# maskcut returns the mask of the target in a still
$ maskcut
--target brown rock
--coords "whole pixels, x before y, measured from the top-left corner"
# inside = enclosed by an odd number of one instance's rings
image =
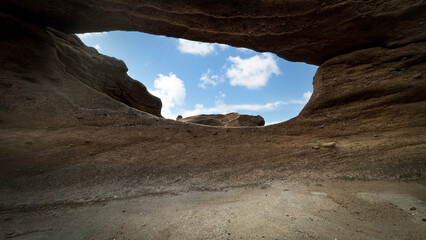
[[[49,26],[64,32],[73,33],[118,30],[129,30],[209,42],[218,42],[240,47],[245,47],[264,52],[274,52],[279,56],[292,61],[301,61],[318,65],[337,55],[373,46],[393,47],[426,40],[426,33],[423,24],[426,20],[426,2],[420,1],[386,0],[364,1],[338,0],[318,1],[314,0],[292,1],[218,0],[220,1],[186,0],[164,1],[152,0],[140,1],[136,0],[100,1],[72,0],[59,0],[55,1],[45,0],[3,0],[1,6],[2,12],[45,26]]]
[[[180,0],[55,1],[3,0],[0,4],[0,164],[1,208],[7,212],[26,212],[25,220],[5,223],[7,237],[14,237],[14,231],[25,234],[35,232],[42,238],[60,238],[64,232],[45,229],[46,225],[82,225],[73,232],[87,238],[109,238],[117,226],[132,230],[138,222],[115,218],[117,211],[140,213],[142,200],[149,213],[139,222],[153,238],[222,238],[227,226],[212,232],[211,226],[223,220],[224,209],[236,219],[249,220],[251,224],[234,227],[235,235],[254,239],[253,229],[262,231],[257,236],[268,237],[288,235],[290,239],[298,239],[310,233],[322,238],[375,238],[380,228],[384,239],[425,238],[423,222],[408,221],[395,213],[394,208],[365,206],[365,201],[348,193],[348,189],[375,194],[398,189],[408,196],[424,191],[425,173],[426,85],[425,1],[382,0],[368,1],[330,0],[326,1],[298,0],[267,1],[223,0],[216,1]],[[47,29],[47,25],[66,32],[112,30],[135,30],[199,40],[222,42],[276,53],[288,59],[321,64],[314,79],[314,94],[299,116],[283,123],[261,128],[233,128],[219,129],[193,124],[183,124],[159,118],[145,112],[159,113],[158,100],[150,101],[142,87],[134,84],[125,74],[127,69],[121,61],[98,54],[95,50],[80,44],[74,36]],[[346,202],[359,211],[338,212],[341,207],[321,213],[315,224],[297,217],[321,211],[322,206],[331,203],[307,199],[306,189],[312,188],[317,180],[328,184],[323,188],[336,197],[335,202]],[[276,187],[266,190],[272,201],[262,201],[266,214],[253,214],[253,202],[245,199],[259,199],[258,185],[271,181]],[[283,212],[295,227],[278,232],[276,227],[265,227],[265,220],[284,218],[276,212]],[[369,218],[372,230],[356,234],[352,226],[359,225],[359,212],[388,218]],[[308,147],[326,140],[331,139],[339,143],[339,151],[315,151]],[[195,208],[198,215],[181,225],[182,217],[168,206],[178,206],[180,210]],[[116,201],[100,213],[96,203],[105,203],[116,196],[136,201]],[[131,231],[122,238],[140,239],[141,231]],[[293,190],[283,199],[279,179],[283,179],[282,186]],[[275,212],[276,204],[297,206]],[[34,141],[33,145],[21,148],[26,139]],[[388,226],[389,221],[401,227],[396,231]],[[90,204],[84,204],[84,211],[74,208],[81,205],[81,199]],[[342,226],[337,232],[328,226]],[[402,179],[404,183],[398,184],[394,179]],[[33,211],[43,207],[49,211]],[[371,139],[378,132],[381,138]],[[230,196],[225,192],[234,187]],[[71,212],[62,207],[72,206]],[[82,223],[92,220],[88,227]],[[350,223],[346,229],[341,222]],[[187,231],[195,227],[198,231]]]
[[[149,93],[144,85],[128,76],[127,73],[128,70],[124,62],[113,57],[109,57],[98,53],[95,49],[85,46],[77,36],[73,35],[65,34],[50,28],[47,30],[55,42],[56,48],[56,52],[60,61],[66,66],[66,72],[71,75],[75,79],[96,90],[107,95],[112,98],[129,106],[154,115],[161,117],[161,100]]]
[[[123,61],[100,54],[93,48],[87,47],[74,35],[65,34],[49,28],[45,29],[0,13],[1,33],[0,44],[0,73],[2,98],[0,110],[3,122],[17,124],[21,122],[25,124],[34,123],[54,125],[81,124],[101,124],[124,123],[135,120],[141,121],[140,115],[146,112],[161,117],[161,100],[149,93],[144,85],[130,78],[127,74],[127,68]],[[29,95],[33,96],[31,101],[26,100]],[[150,116],[143,121],[154,116]]]
[[[336,147],[336,142],[328,142],[326,143],[322,143],[321,146],[325,148],[332,148]]]
[[[413,77],[426,71],[426,43],[421,42],[394,49],[390,49],[379,47],[364,49],[337,56],[327,61],[318,68],[313,81],[314,91],[308,103],[300,113],[299,117],[314,120],[330,122],[340,122],[355,119],[369,119],[378,118],[377,121],[367,123],[360,127],[359,130],[374,126],[381,127],[387,124],[393,124],[397,122],[407,124],[416,123],[408,119],[425,119],[424,106],[426,87],[425,76],[418,79]],[[407,69],[403,71],[394,71],[403,68]],[[416,107],[423,104],[422,110]]]
[[[241,115],[237,113],[233,112],[225,115],[221,114],[206,114],[200,115],[184,118],[178,118],[175,120],[182,122],[187,122],[200,124],[214,126],[231,126],[235,127],[240,126],[264,126],[265,122],[262,116]]]

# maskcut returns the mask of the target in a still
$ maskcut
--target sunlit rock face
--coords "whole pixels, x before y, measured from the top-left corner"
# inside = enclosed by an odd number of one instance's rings
[[[176,120],[182,122],[195,123],[204,125],[217,126],[237,127],[244,126],[264,126],[265,122],[263,118],[259,115],[255,116],[249,115],[241,115],[237,113],[233,112],[228,114],[205,114],[194,116],[183,118],[178,116]]]

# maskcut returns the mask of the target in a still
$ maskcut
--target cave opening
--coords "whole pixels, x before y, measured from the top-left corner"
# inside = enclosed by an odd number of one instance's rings
[[[265,120],[265,126],[285,121],[297,116],[309,99],[313,91],[312,82],[317,66],[301,63],[287,61],[271,53],[261,53],[245,48],[241,48],[215,43],[207,43],[154,35],[139,32],[113,31],[92,33],[77,34],[86,45],[96,48],[99,53],[123,60],[127,66],[129,76],[145,85],[150,93],[160,98],[163,105],[161,114],[167,119],[174,119],[178,116],[188,117],[203,114],[225,114],[233,112],[250,115],[261,115]]]

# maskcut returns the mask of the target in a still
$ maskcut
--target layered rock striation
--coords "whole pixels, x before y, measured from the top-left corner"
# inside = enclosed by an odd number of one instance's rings
[[[393,48],[425,40],[426,4],[423,0],[379,0],[373,1],[331,0],[324,1],[308,0],[295,1],[291,0],[277,1],[231,0],[208,1],[198,0],[183,0],[167,1],[149,0],[145,1],[133,0],[121,0],[117,1],[105,0],[92,1],[80,0],[55,1],[41,0],[36,3],[31,0],[3,0],[0,6],[0,11],[37,24],[43,27],[51,27],[67,33],[74,33],[119,30],[129,30],[209,42],[218,42],[240,47],[245,47],[260,51],[272,52],[283,58],[293,61],[300,61],[318,65],[335,56],[356,50],[378,46]]]
[[[3,70],[7,76],[36,79],[47,83],[46,79],[67,79],[67,84],[75,80],[98,93],[85,95],[96,96],[99,92],[127,106],[160,116],[160,102],[146,91],[145,87],[129,78],[124,63],[113,58],[100,55],[94,50],[84,46],[73,36],[59,32],[74,33],[115,30],[135,30],[150,33],[210,42],[217,42],[264,51],[272,52],[288,60],[316,64],[320,66],[314,80],[314,94],[299,117],[286,124],[304,125],[307,120],[318,125],[345,120],[396,116],[396,120],[402,117],[397,113],[403,110],[416,126],[424,119],[425,95],[420,93],[425,89],[424,44],[426,37],[426,3],[422,1],[387,0],[373,1],[348,1],[332,0],[319,2],[311,0],[297,1],[215,1],[211,2],[182,0],[174,1],[140,1],[132,0],[110,1],[84,1],[80,0],[60,1],[41,0],[36,3],[28,0],[17,1],[5,0],[0,5],[3,21],[2,45]],[[84,99],[83,91],[69,91],[77,86],[55,87],[68,100]],[[31,26],[28,30],[16,29],[7,25],[11,18]],[[30,74],[22,73],[21,69],[30,69],[40,65],[53,66],[49,71],[39,68]],[[83,100],[76,105],[91,109],[93,101]],[[96,109],[111,109],[101,105],[111,101],[98,100]],[[55,72],[56,76],[38,76],[49,73]],[[15,92],[8,96],[12,98],[22,93]],[[10,54],[9,47],[16,49],[14,55]],[[46,112],[56,111],[54,106]],[[26,35],[26,31],[38,34]],[[25,60],[16,58],[25,55]],[[7,84],[16,85],[16,80]],[[399,120],[407,122],[405,118]],[[73,109],[69,106],[63,108]]]
[[[235,235],[232,226],[244,226],[241,232],[250,234],[264,228],[266,220],[282,221],[274,214],[255,225],[246,223],[250,216],[241,211],[236,212],[237,223],[223,225],[221,230],[211,223],[222,222],[229,210],[222,204],[241,204],[241,191],[257,193],[259,202],[270,199],[266,209],[276,209],[277,202],[267,194],[269,184],[278,179],[288,179],[288,189],[282,184],[270,186],[287,205],[313,194],[315,204],[324,193],[324,185],[347,190],[341,192],[330,190],[317,209],[333,204],[338,211],[311,211],[312,201],[301,201],[309,213],[299,218],[296,224],[314,223],[314,228],[294,232],[295,240],[305,237],[330,238],[340,235],[345,227],[347,236],[363,239],[374,238],[386,231],[390,237],[398,236],[424,239],[419,214],[397,210],[393,205],[360,201],[362,212],[350,198],[360,200],[359,194],[372,189],[364,181],[375,184],[380,195],[387,180],[400,202],[401,189],[394,186],[395,181],[412,181],[417,187],[409,189],[405,183],[399,187],[407,189],[407,203],[414,204],[411,194],[421,200],[425,181],[426,83],[426,12],[424,0],[388,0],[366,1],[334,0],[319,1],[309,0],[231,0],[208,1],[198,0],[116,0],[85,1],[81,0],[1,0],[0,5],[0,184],[0,208],[5,224],[4,237],[28,236],[46,239],[73,235],[85,238],[112,238],[119,233],[125,238],[138,238],[145,236],[156,238],[224,238]],[[134,30],[194,40],[225,43],[274,53],[288,60],[305,62],[320,65],[313,81],[313,95],[299,116],[280,124],[264,127],[225,128],[183,123],[160,118],[161,101],[149,94],[143,85],[127,76],[127,69],[122,61],[99,54],[95,49],[84,46],[73,33],[109,30]],[[191,208],[178,208],[181,203],[201,201],[209,210],[195,213]],[[330,231],[324,231],[311,217],[337,220]],[[396,223],[406,225],[405,232],[382,228]],[[150,195],[160,210],[153,214],[146,200]],[[142,228],[135,229],[134,219],[125,216],[137,212]],[[354,232],[375,221],[376,231]],[[210,200],[205,198],[206,190],[219,194]],[[239,195],[229,198],[222,194],[229,190]],[[169,208],[163,209],[156,203],[162,199]],[[130,220],[131,222],[103,221],[117,218]],[[301,198],[294,198],[298,188],[303,189]],[[225,124],[222,118],[211,119],[216,124]],[[164,224],[171,217],[176,217],[176,223]],[[341,184],[346,181],[355,183],[348,188]],[[349,215],[355,220],[346,229]],[[250,213],[263,206],[248,207]],[[213,203],[220,212],[210,211]],[[182,219],[195,221],[181,225]],[[297,187],[300,179],[308,184]],[[211,218],[203,216],[208,212],[215,214]],[[344,223],[336,230],[341,218]],[[245,188],[240,190],[230,188],[236,186]],[[282,198],[283,188],[288,197]],[[35,227],[34,221],[44,223]],[[193,191],[201,191],[199,198]],[[63,215],[55,215],[60,208]],[[77,227],[63,228],[64,224]]]
[[[148,113],[161,118],[161,100],[148,92],[145,86],[127,75],[128,70],[123,61],[100,54],[93,48],[85,46],[78,37],[72,34],[65,34],[51,28],[43,28],[8,15],[0,14],[1,33],[0,42],[0,73],[1,83],[0,87],[1,95],[1,118],[3,123],[44,124],[58,124],[62,125],[91,123],[99,124],[125,123],[130,119],[140,119],[139,114]]]

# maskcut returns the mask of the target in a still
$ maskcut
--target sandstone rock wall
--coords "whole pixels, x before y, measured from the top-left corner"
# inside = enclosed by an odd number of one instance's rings
[[[46,27],[51,27],[67,33],[76,33],[115,30],[131,30],[174,37],[178,37],[202,41],[226,43],[235,46],[251,48],[255,50],[272,52],[288,60],[305,62],[318,65],[335,56],[357,50],[376,46],[395,47],[426,40],[426,3],[422,0],[376,0],[372,1],[332,0],[321,1],[313,0],[284,0],[280,1],[232,0],[205,1],[201,0],[148,0],[144,1],[134,0],[99,0],[95,1],[79,0],[38,0],[3,0],[0,4],[0,11]]]
[[[391,49],[379,47],[365,49],[334,57],[320,66],[314,78],[314,92],[310,100],[300,114],[301,118],[337,120],[360,119],[379,117],[393,124],[398,122],[401,124],[409,119],[414,124],[422,126],[420,119],[426,120],[426,42],[419,42],[402,47]]]
[[[128,69],[123,61],[100,54],[94,49],[86,46],[75,35],[65,34],[50,28],[46,31],[48,31],[55,43],[58,58],[63,63],[66,72],[82,83],[108,96],[129,106],[148,113],[161,117],[161,100],[149,93],[144,85],[128,76],[127,73]]]
[[[92,123],[97,124],[126,123],[130,119],[142,121],[141,114],[137,109],[160,117],[161,100],[151,95],[142,84],[132,79],[126,75],[127,69],[124,63],[114,58],[101,55],[93,48],[87,47],[75,36],[61,33],[52,29],[46,29],[4,14],[0,14],[0,66],[1,119],[3,124],[27,124],[56,125],[83,124]]]
[[[396,127],[424,127],[426,98],[423,93],[426,85],[425,78],[426,2],[421,0],[342,1],[338,0],[318,1],[309,0],[297,1],[288,0],[284,1],[207,1],[195,0],[160,1],[112,0],[90,1],[75,0],[65,1],[21,1],[3,0],[0,5],[2,20],[1,55],[3,86],[2,110],[10,116],[19,112],[31,119],[37,114],[48,119],[53,116],[66,116],[90,109],[97,112],[95,119],[110,114],[104,112],[133,111],[129,106],[160,116],[159,101],[147,93],[145,87],[130,79],[125,73],[127,69],[123,63],[115,59],[97,54],[95,50],[85,47],[74,36],[43,28],[50,27],[69,33],[115,30],[133,30],[203,41],[226,43],[235,46],[247,47],[260,51],[270,51],[288,60],[305,62],[320,65],[314,80],[314,91],[310,101],[298,117],[280,126],[290,131],[309,132],[309,127],[348,121],[348,128],[377,129],[377,121]],[[27,27],[20,28],[8,23],[15,21]],[[308,127],[299,131],[301,126]]]

